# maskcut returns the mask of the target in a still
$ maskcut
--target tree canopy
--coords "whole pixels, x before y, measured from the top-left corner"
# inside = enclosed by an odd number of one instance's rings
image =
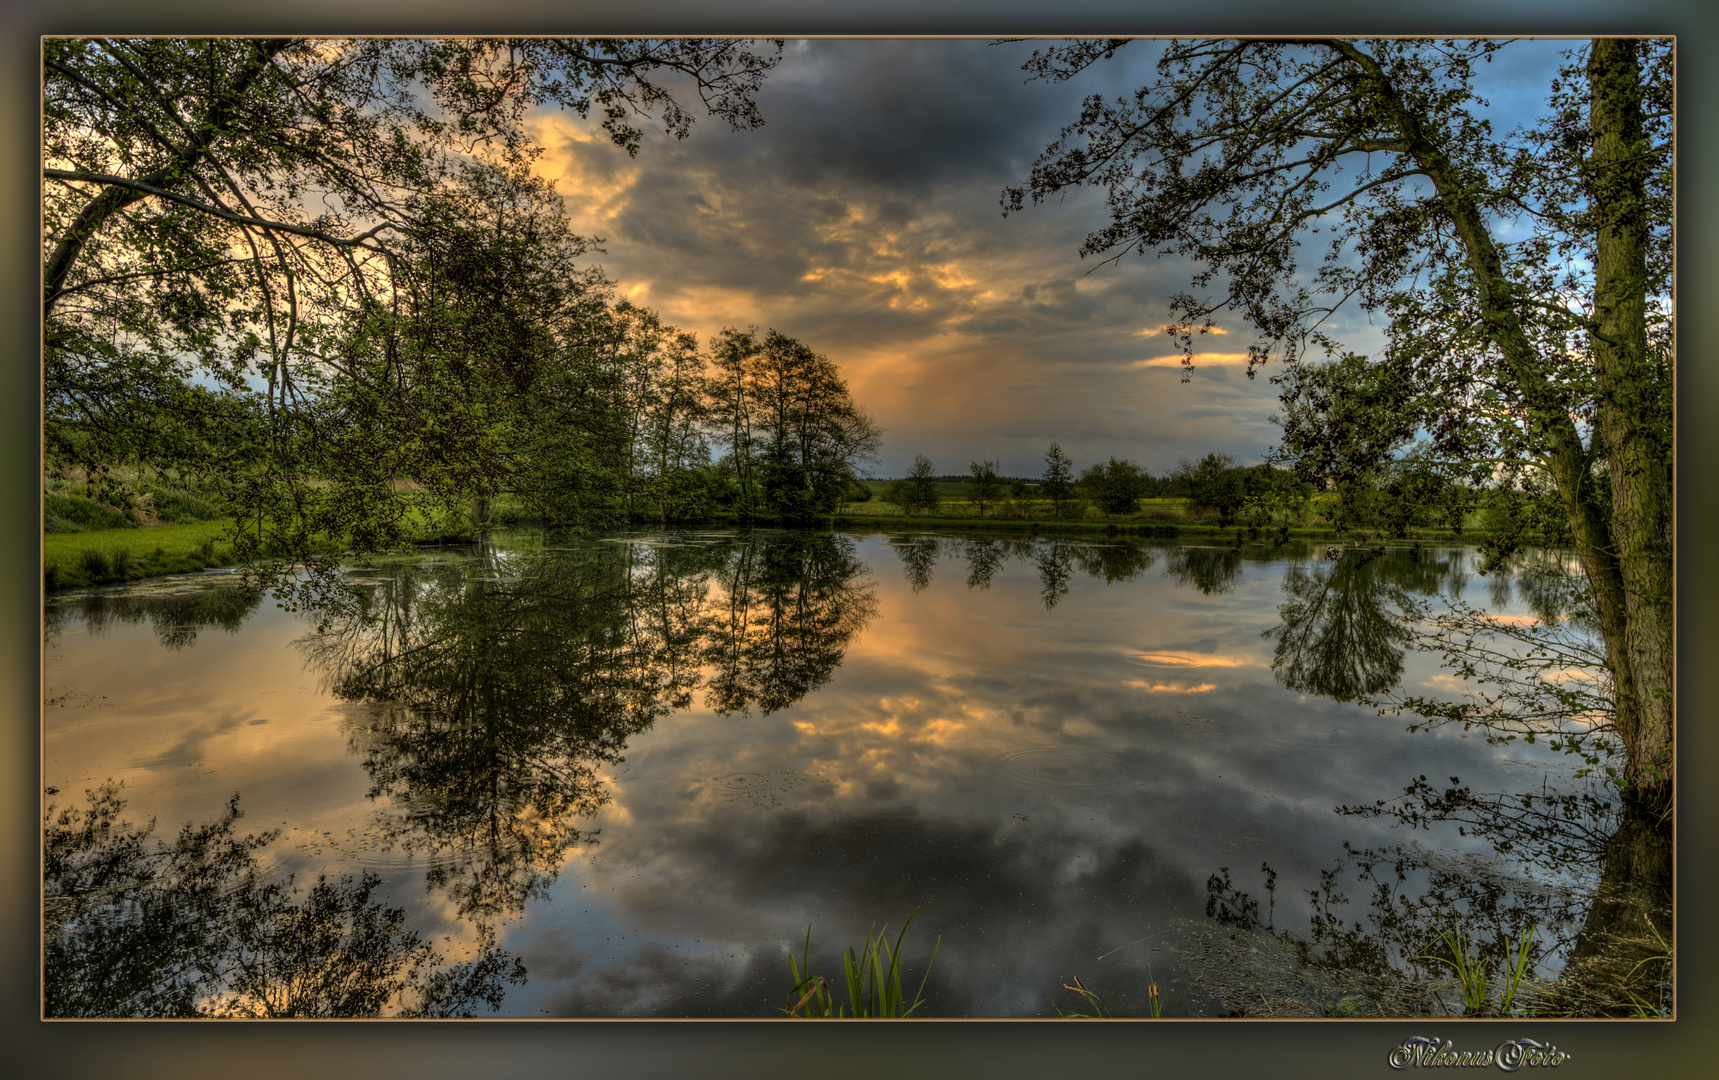
[[[119,461],[223,476],[242,521],[241,554],[283,550],[315,570],[327,569],[326,545],[380,546],[403,536],[416,509],[441,511],[494,492],[520,472],[520,457],[499,452],[526,445],[590,472],[615,445],[606,429],[625,420],[609,359],[617,354],[602,276],[573,262],[590,244],[568,233],[558,196],[532,174],[531,110],[551,106],[599,117],[611,141],[636,154],[647,120],[685,138],[694,119],[685,94],[737,130],[761,123],[754,98],[782,46],[723,40],[438,39],[92,39],[46,39],[43,48],[43,265],[45,448],[50,463],[97,470]],[[571,445],[548,428],[550,395],[562,408],[589,405]]]

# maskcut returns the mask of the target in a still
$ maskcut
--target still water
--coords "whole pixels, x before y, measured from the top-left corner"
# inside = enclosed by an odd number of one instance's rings
[[[1500,571],[1482,577],[1471,549],[1211,548],[936,536],[690,533],[589,539],[529,533],[352,570],[371,618],[317,621],[202,576],[52,598],[45,616],[44,807],[75,814],[49,831],[50,1014],[196,1011],[253,1015],[462,1014],[540,1017],[778,1016],[810,928],[812,969],[840,982],[840,950],[917,912],[904,944],[909,991],[940,940],[919,1016],[1032,1017],[1090,1008],[1064,985],[1079,977],[1118,1015],[1146,1015],[1156,983],[1165,1016],[1433,1014],[1445,1006],[1397,975],[1437,973],[1415,957],[1455,915],[1501,939],[1534,924],[1543,975],[1578,931],[1600,858],[1479,829],[1451,820],[1404,825],[1399,810],[1431,791],[1581,793],[1564,757],[1454,729],[1408,733],[1405,719],[1345,700],[1390,689],[1460,690],[1436,658],[1409,649],[1404,601],[1456,595],[1506,618],[1549,617],[1547,591]],[[80,827],[123,802],[105,831]],[[154,837],[114,854],[153,819]]]

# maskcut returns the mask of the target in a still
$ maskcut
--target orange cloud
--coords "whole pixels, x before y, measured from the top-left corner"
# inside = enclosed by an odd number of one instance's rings
[[[1151,666],[1174,667],[1233,667],[1254,666],[1254,661],[1244,658],[1182,652],[1153,652],[1132,654],[1130,658],[1135,662]]]
[[[1203,683],[1193,686],[1165,683],[1151,683],[1141,680],[1128,680],[1126,685],[1151,692],[1160,692],[1190,694],[1204,693],[1216,689],[1215,684]]]
[[[1539,624],[1542,620],[1537,616],[1530,614],[1507,615],[1495,614],[1486,614],[1479,617],[1484,621],[1508,625],[1531,626]],[[1561,621],[1569,619],[1567,615],[1561,615],[1556,618]]]
[[[1196,353],[1192,358],[1196,365],[1218,366],[1229,365],[1245,365],[1249,358],[1247,353]],[[1174,354],[1134,362],[1136,367],[1181,367],[1183,360],[1182,354]]]
[[[1165,328],[1160,327],[1156,328],[1144,328],[1135,332],[1135,336],[1148,337],[1158,336],[1165,333]],[[1221,327],[1215,326],[1202,332],[1206,333],[1220,335],[1227,335],[1230,331]]]
[[[558,114],[541,114],[528,119],[526,124],[544,153],[532,164],[534,173],[553,184],[570,212],[574,232],[588,235],[606,233],[630,201],[640,170],[636,163],[604,152],[595,134],[579,122]]]

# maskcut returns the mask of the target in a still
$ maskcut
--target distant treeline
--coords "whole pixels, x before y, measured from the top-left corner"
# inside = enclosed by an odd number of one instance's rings
[[[1316,524],[1361,537],[1405,537],[1412,530],[1441,529],[1458,536],[1475,530],[1504,547],[1524,542],[1567,544],[1570,538],[1550,487],[1529,482],[1464,483],[1439,467],[1421,448],[1362,473],[1334,479],[1315,476],[1287,461],[1243,466],[1227,453],[1210,452],[1196,462],[1185,459],[1160,477],[1135,462],[1114,457],[1081,469],[1053,442],[1045,454],[1045,471],[1038,477],[1005,477],[997,474],[995,461],[971,462],[968,474],[937,474],[933,463],[920,454],[906,477],[886,481],[879,496],[908,514],[934,513],[945,498],[938,485],[962,485],[958,499],[982,517],[992,508],[1013,516],[1045,510],[1059,518],[1132,516],[1142,513],[1141,499],[1180,499],[1186,516],[1211,519],[1219,527],[1241,526],[1286,536],[1289,526]]]

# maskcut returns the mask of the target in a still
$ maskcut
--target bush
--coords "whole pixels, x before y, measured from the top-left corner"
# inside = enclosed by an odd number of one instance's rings
[[[1150,474],[1133,461],[1123,461],[1111,456],[1108,463],[1093,465],[1083,471],[1076,487],[1106,515],[1123,515],[1135,513],[1138,508],[1138,500],[1146,495],[1154,484]]]
[[[219,519],[222,515],[220,509],[212,502],[192,494],[164,489],[152,491],[154,512],[158,521],[165,524],[185,523]]]
[[[81,495],[58,493],[44,495],[44,531],[55,533],[95,531],[133,527],[137,524],[131,516],[116,508]]]
[[[889,482],[884,489],[881,495],[882,500],[891,504],[901,511],[906,511],[911,508],[914,502],[914,495],[913,488],[907,480],[897,479]]]
[[[99,549],[87,548],[82,551],[82,565],[92,581],[101,581],[111,576],[112,569],[107,555]]]

